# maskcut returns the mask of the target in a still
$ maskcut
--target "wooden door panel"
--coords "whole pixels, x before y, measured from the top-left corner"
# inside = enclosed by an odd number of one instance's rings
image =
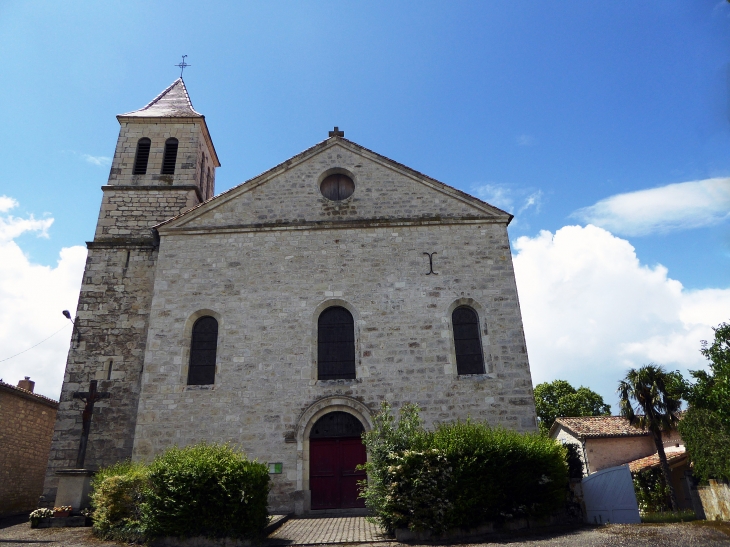
[[[366,450],[360,438],[335,438],[333,439],[310,439],[310,475],[311,505],[312,509],[356,508],[365,506],[363,499],[358,498],[358,482],[366,477],[365,471],[356,470],[356,466],[366,462]]]

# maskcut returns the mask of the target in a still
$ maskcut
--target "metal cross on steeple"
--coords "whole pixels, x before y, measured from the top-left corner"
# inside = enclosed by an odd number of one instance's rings
[[[180,78],[182,78],[184,69],[185,67],[192,66],[185,62],[185,57],[186,59],[187,55],[183,55],[182,57],[182,61],[180,64],[174,65],[181,68],[181,74]]]

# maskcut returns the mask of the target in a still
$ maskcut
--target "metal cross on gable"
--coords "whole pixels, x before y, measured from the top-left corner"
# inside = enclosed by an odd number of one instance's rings
[[[97,380],[91,380],[90,385],[89,392],[73,392],[73,398],[83,400],[85,404],[82,414],[82,433],[80,441],[76,464],[76,469],[83,469],[90,428],[93,411],[95,402],[110,397],[110,393],[97,391]]]
[[[181,73],[180,78],[184,77],[183,76],[183,72],[185,67],[192,66],[185,62],[185,57],[186,59],[187,55],[183,55],[182,57],[182,61],[180,64],[174,65],[181,68]]]

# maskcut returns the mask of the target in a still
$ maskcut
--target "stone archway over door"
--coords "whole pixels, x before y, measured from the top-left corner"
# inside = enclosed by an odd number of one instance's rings
[[[366,478],[365,471],[357,470],[357,466],[366,462],[366,453],[361,437],[364,427],[356,417],[346,412],[331,412],[321,417],[311,429],[309,442],[310,456],[310,473],[311,509],[315,510],[365,507],[364,500],[358,497],[358,482]]]

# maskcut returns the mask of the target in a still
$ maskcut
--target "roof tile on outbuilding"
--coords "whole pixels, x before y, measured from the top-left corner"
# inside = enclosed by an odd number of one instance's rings
[[[621,416],[592,416],[588,417],[561,417],[556,419],[550,431],[551,435],[560,426],[572,433],[578,438],[627,437],[644,436],[649,435],[649,433],[631,425],[627,419]]]
[[[660,466],[660,461],[658,453],[629,462],[629,470],[633,473],[647,469],[658,467]],[[667,463],[671,466],[680,463],[686,459],[688,455],[684,449],[671,452],[666,452]]]

